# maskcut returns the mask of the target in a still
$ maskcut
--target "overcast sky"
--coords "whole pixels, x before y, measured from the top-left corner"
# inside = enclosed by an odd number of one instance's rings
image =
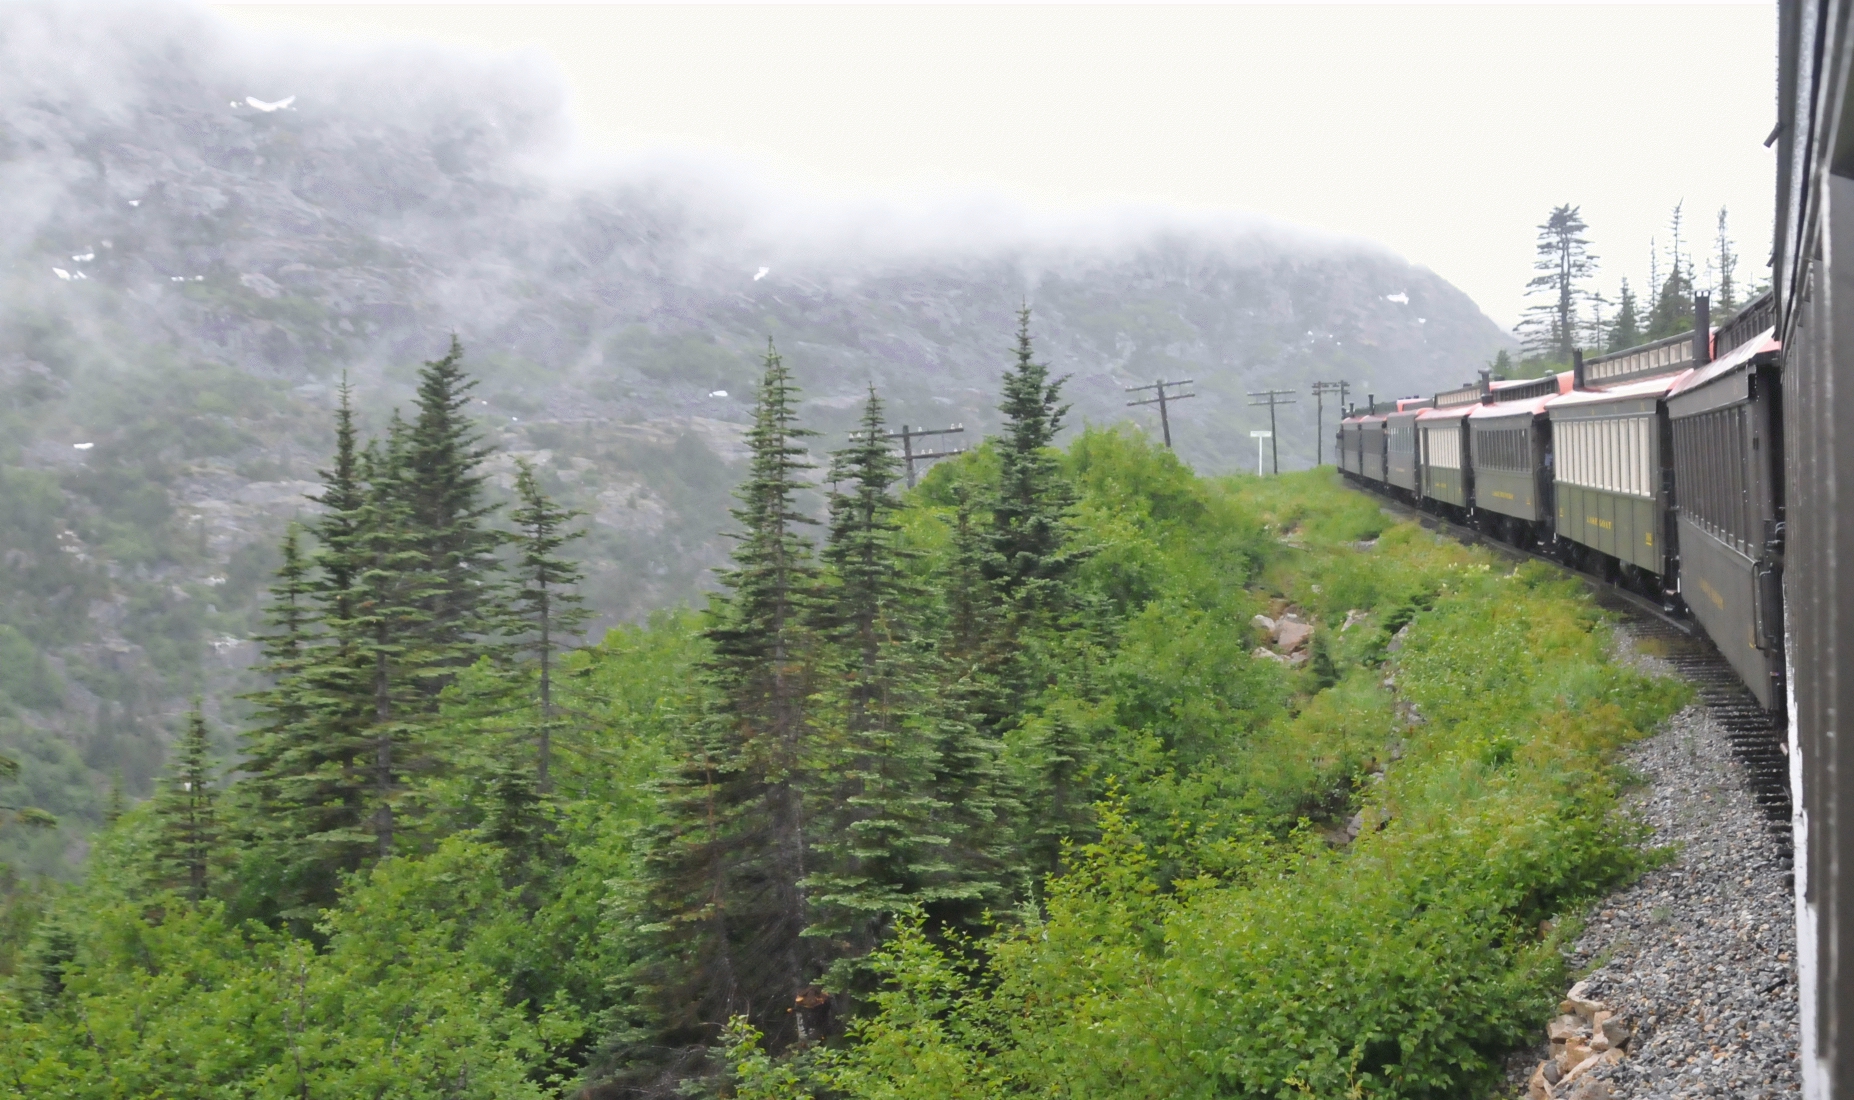
[[[1774,123],[1774,3],[1622,6],[1068,6],[214,5],[237,23],[270,32],[360,43],[419,41],[478,51],[522,51],[553,67],[566,86],[579,139],[590,156],[667,150],[728,159],[779,184],[829,196],[992,194],[1038,208],[1070,209],[1129,203],[1251,212],[1380,242],[1459,285],[1503,326],[1519,319],[1537,225],[1556,203],[1580,204],[1601,261],[1600,288],[1646,281],[1651,236],[1667,250],[1670,209],[1684,199],[1689,240],[1699,254],[1711,253],[1719,207],[1730,207],[1741,281],[1762,281],[1769,247],[1773,157],[1761,144]]]

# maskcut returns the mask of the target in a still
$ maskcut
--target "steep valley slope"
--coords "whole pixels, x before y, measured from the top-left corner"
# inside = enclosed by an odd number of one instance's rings
[[[770,337],[795,369],[822,449],[849,426],[872,383],[897,424],[964,425],[968,444],[988,430],[1019,304],[1031,306],[1039,351],[1069,380],[1074,422],[1157,418],[1126,406],[1124,388],[1161,377],[1197,379],[1173,424],[1179,452],[1203,471],[1235,470],[1254,460],[1249,430],[1267,423],[1244,393],[1273,385],[1302,394],[1281,420],[1283,467],[1313,461],[1312,380],[1346,379],[1357,396],[1414,392],[1464,380],[1511,339],[1443,279],[1377,247],[1256,220],[1141,212],[1041,219],[993,206],[843,211],[685,165],[591,165],[574,150],[557,82],[515,62],[404,50],[349,52],[248,38],[191,9],[6,5],[0,18],[0,580],[0,751],[26,765],[0,802],[33,801],[65,819],[55,833],[0,832],[0,859],[37,872],[72,866],[115,781],[129,798],[147,793],[179,711],[200,693],[229,752],[276,540],[288,518],[305,513],[330,444],[329,409],[345,375],[371,431],[408,400],[413,372],[457,334],[469,354],[498,492],[509,489],[515,454],[531,456],[558,497],[587,513],[588,593],[604,624],[698,596],[721,561],[758,360]]]

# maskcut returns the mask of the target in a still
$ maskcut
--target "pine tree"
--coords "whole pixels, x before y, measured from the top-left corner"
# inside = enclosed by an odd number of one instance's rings
[[[811,943],[803,934],[810,918],[802,883],[807,876],[806,761],[812,727],[806,705],[814,687],[806,607],[817,580],[812,545],[800,530],[814,521],[798,510],[806,454],[796,416],[797,387],[770,341],[749,441],[751,465],[732,514],[743,527],[704,634],[712,652],[704,668],[705,712],[686,736],[666,800],[667,827],[651,851],[649,889],[660,920],[658,973],[653,982],[666,1043],[709,1043],[730,1016],[746,1013],[776,1047],[794,1040],[792,1000],[816,974]]]
[[[893,487],[899,479],[899,461],[885,443],[880,400],[871,386],[861,425],[848,446],[833,453],[829,479],[835,487],[829,497],[830,529],[823,557],[828,572],[812,615],[821,644],[822,701],[832,728],[814,753],[816,869],[805,882],[814,915],[808,934],[828,938],[839,952],[856,958],[873,949],[893,915],[947,896],[969,893],[950,881],[946,837],[933,829],[939,804],[928,788],[935,765],[929,668],[933,650],[923,642],[918,614],[926,595],[905,571],[911,554],[900,547]]]
[[[1527,295],[1546,299],[1529,309],[1520,327],[1528,350],[1547,359],[1569,363],[1575,346],[1581,306],[1591,298],[1587,283],[1596,271],[1596,257],[1591,253],[1579,207],[1566,204],[1553,209],[1539,228],[1534,268],[1538,273],[1527,285]]]
[[[445,356],[425,363],[419,374],[416,418],[408,430],[399,458],[409,528],[417,533],[412,547],[420,553],[427,591],[421,599],[424,631],[441,668],[472,661],[478,648],[473,644],[492,632],[499,566],[495,555],[502,536],[484,524],[495,508],[485,501],[480,465],[491,452],[466,412],[475,382],[462,370],[462,346],[454,334]],[[449,677],[434,677],[427,685],[428,690],[440,687]]]
[[[1618,351],[1633,347],[1643,342],[1637,300],[1626,278],[1621,279],[1617,311],[1610,328],[1606,342],[1606,351]]]
[[[183,889],[191,901],[198,903],[206,894],[211,865],[218,845],[220,828],[216,813],[215,771],[210,758],[210,743],[205,719],[197,699],[187,718],[187,727],[154,806],[159,838],[154,852],[156,879],[163,885]]]
[[[516,489],[519,503],[511,518],[516,526],[517,568],[518,576],[511,607],[518,647],[534,657],[537,668],[539,719],[536,735],[535,789],[543,795],[551,790],[550,768],[556,715],[553,694],[554,665],[565,638],[572,636],[589,615],[575,587],[583,577],[577,564],[560,556],[561,547],[584,534],[566,526],[584,513],[557,506],[540,487],[534,468],[526,459],[517,459]]]
[[[1513,364],[1511,355],[1507,349],[1501,348],[1490,363],[1490,371],[1494,379],[1505,379],[1511,377],[1513,369]]]

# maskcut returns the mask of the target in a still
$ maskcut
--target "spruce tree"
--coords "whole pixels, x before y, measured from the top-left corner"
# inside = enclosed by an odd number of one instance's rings
[[[438,360],[425,362],[419,374],[415,416],[398,457],[409,528],[417,534],[412,546],[421,556],[427,591],[421,599],[425,633],[441,668],[474,660],[475,643],[493,631],[498,570],[496,552],[502,536],[484,524],[495,508],[485,500],[482,463],[492,450],[483,444],[481,432],[467,414],[469,395],[477,383],[462,370],[462,346],[454,334],[448,352]],[[440,687],[447,677],[436,677],[428,687]]]
[[[1578,321],[1584,303],[1592,298],[1586,284],[1596,271],[1596,257],[1591,253],[1579,207],[1566,204],[1553,209],[1538,229],[1534,269],[1539,273],[1527,283],[1527,294],[1544,300],[1528,309],[1520,327],[1527,349],[1542,358],[1569,363],[1576,345]]]
[[[316,619],[313,601],[314,583],[310,563],[303,551],[301,526],[293,522],[287,527],[280,549],[282,561],[275,574],[263,615],[269,631],[260,638],[262,661],[256,669],[268,686],[244,697],[253,703],[258,724],[245,734],[246,754],[242,767],[250,776],[244,787],[254,800],[253,810],[262,821],[287,815],[289,808],[280,787],[299,765],[304,750],[315,740],[315,711],[303,677],[309,665]]]
[[[1008,783],[1003,765],[1004,745],[998,731],[1012,718],[1002,690],[998,600],[994,583],[988,577],[989,543],[969,486],[957,484],[948,562],[941,580],[943,625],[940,632],[940,698],[945,702],[936,717],[934,774],[931,788],[940,803],[938,830],[949,837],[953,881],[977,888],[971,896],[943,899],[926,907],[938,922],[976,932],[985,910],[1002,910],[1029,871],[1014,831],[1022,810]]]
[[[1074,490],[1062,472],[1052,444],[1069,407],[1061,402],[1062,379],[1050,379],[1047,364],[1036,363],[1029,329],[1030,309],[1020,309],[1015,362],[1004,374],[1002,411],[1006,420],[998,444],[1000,470],[998,487],[991,503],[991,533],[985,573],[1004,603],[1013,638],[1029,617],[1049,618],[1067,610],[1067,580],[1081,557],[1072,544],[1069,515],[1075,503]]]
[[[810,941],[802,935],[810,918],[802,883],[807,875],[806,764],[811,728],[807,705],[813,686],[806,608],[817,579],[812,545],[800,530],[814,521],[798,510],[806,455],[796,417],[797,387],[769,341],[753,424],[747,438],[751,453],[748,479],[735,493],[741,505],[731,512],[742,528],[704,633],[711,653],[703,668],[704,713],[685,736],[666,797],[667,824],[650,855],[650,894],[659,918],[659,962],[653,984],[665,1043],[679,1044],[711,1042],[729,1017],[743,1012],[779,1047],[795,1038],[792,1000],[816,974]]]
[[[429,684],[457,662],[461,645],[446,647],[433,642],[433,603],[445,585],[429,568],[434,560],[426,551],[425,532],[417,526],[413,503],[417,491],[407,483],[416,473],[407,458],[413,433],[395,413],[385,444],[374,443],[363,454],[362,470],[367,484],[355,546],[353,618],[330,627],[350,640],[356,669],[360,674],[349,685],[365,687],[367,709],[360,739],[362,758],[358,763],[366,776],[368,809],[366,825],[380,859],[392,854],[399,801],[424,713],[429,706]]]
[[[822,733],[810,767],[816,775],[816,869],[805,882],[814,912],[809,934],[828,939],[836,952],[855,957],[872,950],[895,914],[947,897],[972,893],[951,880],[946,836],[934,830],[940,805],[930,790],[935,758],[930,645],[924,645],[919,613],[926,595],[908,576],[893,492],[901,464],[885,442],[881,402],[871,386],[863,418],[849,445],[833,453],[824,582],[813,615],[820,642]]]
[[[351,389],[343,378],[334,417],[334,451],[329,469],[322,470],[321,514],[307,524],[316,546],[306,554],[301,529],[292,524],[282,543],[283,560],[270,589],[262,671],[268,684],[253,696],[258,724],[245,735],[247,779],[237,784],[246,850],[254,864],[246,877],[267,882],[258,906],[305,927],[322,908],[333,903],[342,873],[358,867],[372,845],[365,827],[368,782],[358,757],[369,712],[366,676],[357,628],[358,581],[364,565],[363,529],[367,492]]]
[[[576,563],[559,555],[562,547],[584,533],[566,526],[583,513],[557,506],[540,487],[534,468],[524,459],[518,459],[516,486],[518,505],[511,517],[516,527],[517,576],[511,609],[518,648],[531,655],[536,663],[539,711],[536,738],[535,786],[541,795],[551,790],[550,766],[556,713],[553,695],[554,666],[565,639],[573,635],[589,614],[575,588],[583,576]]]
[[[187,717],[187,728],[176,748],[176,754],[153,806],[159,834],[154,853],[156,879],[161,885],[182,889],[195,904],[206,895],[211,864],[218,844],[220,828],[216,812],[215,769],[211,762],[208,729],[197,699]]]
[[[1614,352],[1633,347],[1643,342],[1639,309],[1636,297],[1626,277],[1621,280],[1617,312],[1611,325],[1606,344],[1606,350]]]

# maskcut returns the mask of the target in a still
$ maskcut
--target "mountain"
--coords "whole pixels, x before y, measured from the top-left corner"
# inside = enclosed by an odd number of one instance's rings
[[[145,794],[187,697],[201,693],[228,748],[276,538],[289,517],[306,513],[330,439],[328,410],[345,375],[371,429],[408,401],[415,368],[461,337],[504,490],[517,453],[531,456],[561,499],[588,512],[588,594],[606,624],[696,596],[719,561],[758,357],[773,338],[805,390],[805,414],[827,437],[848,427],[870,382],[881,390],[897,423],[963,427],[966,444],[988,431],[1019,304],[1031,305],[1038,348],[1069,381],[1075,421],[1157,420],[1127,406],[1125,388],[1161,377],[1197,380],[1172,422],[1180,454],[1206,472],[1243,468],[1264,417],[1243,395],[1268,386],[1301,393],[1280,423],[1283,466],[1312,462],[1311,381],[1347,379],[1360,399],[1459,383],[1511,340],[1446,281],[1375,246],[1254,219],[1140,210],[1056,218],[975,200],[934,209],[830,206],[687,163],[590,164],[573,148],[558,83],[520,63],[415,50],[346,51],[243,36],[192,8],[5,5],[0,15],[0,541],[0,751],[25,763],[20,789],[0,787],[0,803],[29,798],[66,818],[55,835],[0,834],[0,858],[45,871],[74,863],[117,775],[129,797]]]

